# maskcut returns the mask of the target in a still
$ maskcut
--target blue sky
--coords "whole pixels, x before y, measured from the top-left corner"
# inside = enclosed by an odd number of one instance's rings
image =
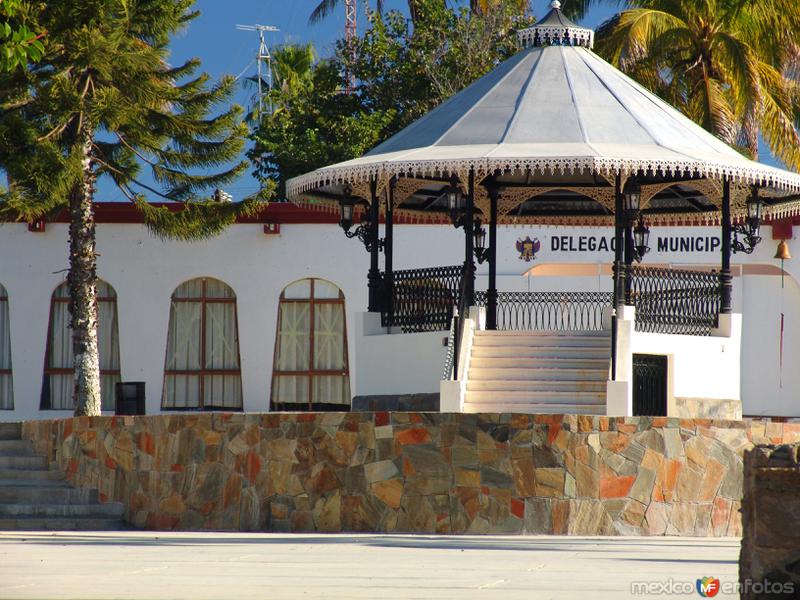
[[[323,22],[312,26],[308,25],[308,17],[319,0],[198,0],[195,6],[201,13],[186,30],[173,39],[171,63],[178,64],[189,58],[198,57],[202,62],[202,69],[214,77],[227,74],[247,76],[255,74],[256,65],[254,61],[258,45],[257,33],[236,30],[236,24],[254,24],[273,25],[279,28],[280,32],[267,34],[267,42],[271,47],[285,43],[312,42],[321,56],[330,55],[336,40],[343,35],[344,21],[344,8],[343,4]],[[225,188],[236,200],[257,190],[259,184],[248,174]],[[608,2],[592,9],[583,24],[594,27],[614,13],[615,2]],[[121,201],[125,198],[110,182],[100,181],[98,199]],[[547,12],[550,0],[537,0],[532,3],[535,15],[540,18]],[[246,104],[252,89],[240,86],[236,99],[240,104]],[[385,0],[386,9],[403,9],[408,4],[403,0]],[[363,0],[357,0],[359,8],[359,31],[367,24],[363,11]]]

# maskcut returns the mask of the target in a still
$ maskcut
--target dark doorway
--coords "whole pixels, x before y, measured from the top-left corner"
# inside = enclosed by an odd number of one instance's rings
[[[667,416],[667,383],[668,361],[667,356],[657,355],[633,354],[633,416]]]

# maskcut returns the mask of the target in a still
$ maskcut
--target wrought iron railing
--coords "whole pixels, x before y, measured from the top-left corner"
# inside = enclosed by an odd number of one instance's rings
[[[451,324],[448,337],[446,357],[442,375],[442,380],[450,380],[455,378],[455,372],[457,368],[457,359],[455,355],[456,350],[459,346],[456,336],[459,335],[459,325],[460,321],[456,315],[451,320]]]
[[[604,308],[611,306],[613,295],[609,292],[497,292],[497,330],[597,331],[603,329],[602,318]],[[475,305],[485,307],[487,302],[486,292],[475,292]]]
[[[384,307],[382,311],[382,326],[387,327],[398,327],[404,332],[446,331],[450,326],[454,308],[458,303],[463,267],[459,265],[440,267],[394,271],[390,282],[384,276],[385,296]]]
[[[719,274],[713,271],[703,271],[652,267],[632,266],[630,270],[629,284],[626,293],[626,304],[635,306],[635,331],[647,332],[692,335],[710,335],[712,329],[717,327],[721,296]]]

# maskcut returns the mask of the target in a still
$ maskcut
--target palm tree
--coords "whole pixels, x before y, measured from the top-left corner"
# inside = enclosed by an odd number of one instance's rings
[[[272,55],[272,68],[277,86],[284,94],[310,80],[316,56],[313,44],[309,43],[304,45],[296,44],[287,44],[276,49]]]
[[[800,111],[800,88],[798,84],[798,14],[787,0],[643,0],[631,0],[632,8],[619,13],[600,27],[597,36],[599,53],[684,112],[690,118],[728,143],[741,146],[752,158],[757,158],[759,134],[765,139],[774,155],[792,169],[800,169],[800,140],[794,118]]]

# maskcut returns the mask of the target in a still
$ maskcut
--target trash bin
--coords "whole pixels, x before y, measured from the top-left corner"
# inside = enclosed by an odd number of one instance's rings
[[[115,410],[115,415],[145,415],[145,382],[117,382],[115,388],[115,397],[116,401]]]

